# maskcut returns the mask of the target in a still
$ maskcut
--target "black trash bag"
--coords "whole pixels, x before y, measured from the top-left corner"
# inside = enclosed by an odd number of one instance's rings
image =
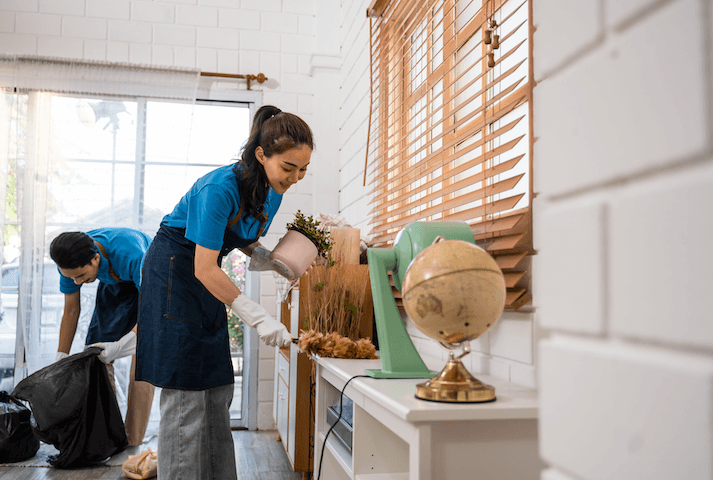
[[[33,457],[39,449],[40,444],[38,440],[34,437],[31,426],[31,411],[16,399],[4,391],[0,391],[0,463],[7,463],[18,462]]]
[[[67,357],[36,372],[19,383],[11,394],[15,397],[29,402],[35,422],[32,426],[35,437],[44,442],[53,445],[59,450],[59,454],[49,458],[50,464],[57,468],[70,468],[88,465],[104,461],[109,457],[124,450],[128,445],[125,428],[114,392],[105,365],[96,357],[102,350],[94,346],[83,352]]]

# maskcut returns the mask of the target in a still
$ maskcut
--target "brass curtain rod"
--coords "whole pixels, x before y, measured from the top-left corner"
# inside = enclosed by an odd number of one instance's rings
[[[250,90],[251,89],[250,82],[254,80],[261,84],[268,80],[268,79],[262,72],[257,75],[250,75],[232,74],[212,72],[201,72],[200,76],[212,77],[216,77],[238,79],[247,79],[247,89]]]
[[[93,62],[83,60],[79,60],[50,57],[27,55],[14,55],[7,57],[22,61],[51,63],[63,65],[75,65],[93,67],[119,68],[128,70],[171,71],[180,71],[169,67],[165,67],[149,65],[127,65],[114,62],[99,61]],[[256,75],[245,75],[210,72],[200,72],[200,76],[229,78],[238,79],[247,79],[247,89],[250,90],[250,81],[256,81],[261,84],[268,80],[264,74],[260,73]]]

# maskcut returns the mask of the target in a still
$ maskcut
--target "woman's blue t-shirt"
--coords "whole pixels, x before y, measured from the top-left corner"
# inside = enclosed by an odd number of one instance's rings
[[[240,208],[240,189],[232,164],[215,170],[197,180],[176,206],[172,212],[163,218],[162,224],[171,227],[185,229],[185,238],[203,247],[218,251],[222,249],[225,231],[230,220],[237,216]],[[232,226],[231,230],[242,239],[249,240],[256,239],[262,227],[259,219],[243,213],[239,221]],[[267,200],[264,206],[268,218],[261,236],[265,235],[281,203],[282,196],[269,187]]]
[[[109,271],[109,264],[121,281],[132,281],[138,290],[141,283],[141,270],[145,254],[152,240],[146,233],[127,228],[101,228],[85,232],[103,246],[107,254],[107,258],[100,252],[101,259],[98,272],[97,279],[101,282],[111,285],[118,283],[111,275]],[[73,279],[65,277],[60,274],[60,293],[71,294],[80,290],[80,285],[76,285]]]

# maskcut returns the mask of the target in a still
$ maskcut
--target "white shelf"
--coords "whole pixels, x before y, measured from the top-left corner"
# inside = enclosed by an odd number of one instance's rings
[[[359,378],[352,380],[347,388],[347,395],[359,404],[361,398],[367,398],[383,407],[396,417],[409,422],[527,419],[536,419],[538,414],[536,390],[513,384],[504,380],[481,374],[473,374],[481,381],[495,388],[496,402],[460,404],[424,401],[415,397],[416,385],[427,379],[389,379]],[[325,358],[319,358],[318,362],[324,371],[323,376],[337,388],[341,389],[346,381],[356,375],[363,375],[365,369],[381,369],[381,360],[360,360]],[[445,361],[422,357],[428,368],[439,371],[445,366]]]
[[[400,473],[378,474],[363,474],[355,476],[355,480],[408,480],[409,475],[406,471],[406,473]]]
[[[331,433],[329,439],[327,439],[326,450],[330,452],[341,467],[351,478],[352,474],[352,459],[351,455]],[[321,443],[324,444],[325,440],[325,433],[320,432]]]
[[[536,391],[489,376],[476,374],[477,378],[495,388],[496,402],[460,404],[424,401],[415,397],[416,385],[426,379],[379,379],[364,377],[352,379],[344,392],[354,403],[351,454],[337,439],[330,436],[325,450],[322,477],[332,480],[439,480],[443,478],[472,478],[473,464],[477,464],[483,478],[516,478],[520,480],[539,480],[541,470],[546,467],[539,457],[538,447]],[[327,406],[333,404],[346,382],[356,375],[364,375],[364,369],[380,369],[381,360],[357,360],[317,358],[317,374],[316,423],[320,429],[315,452],[315,469],[319,467],[319,453],[324,440]],[[446,362],[439,360],[422,358],[431,370],[440,370]]]

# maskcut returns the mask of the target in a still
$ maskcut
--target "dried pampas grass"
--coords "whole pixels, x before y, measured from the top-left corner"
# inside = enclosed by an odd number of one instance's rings
[[[307,276],[303,277],[300,283],[301,295],[305,295],[305,312],[306,322],[303,328],[320,332],[336,332],[355,341],[361,337],[359,329],[360,321],[366,309],[372,308],[370,294],[370,285],[367,272],[367,281],[360,275],[355,275],[352,265],[336,265],[314,268]]]

